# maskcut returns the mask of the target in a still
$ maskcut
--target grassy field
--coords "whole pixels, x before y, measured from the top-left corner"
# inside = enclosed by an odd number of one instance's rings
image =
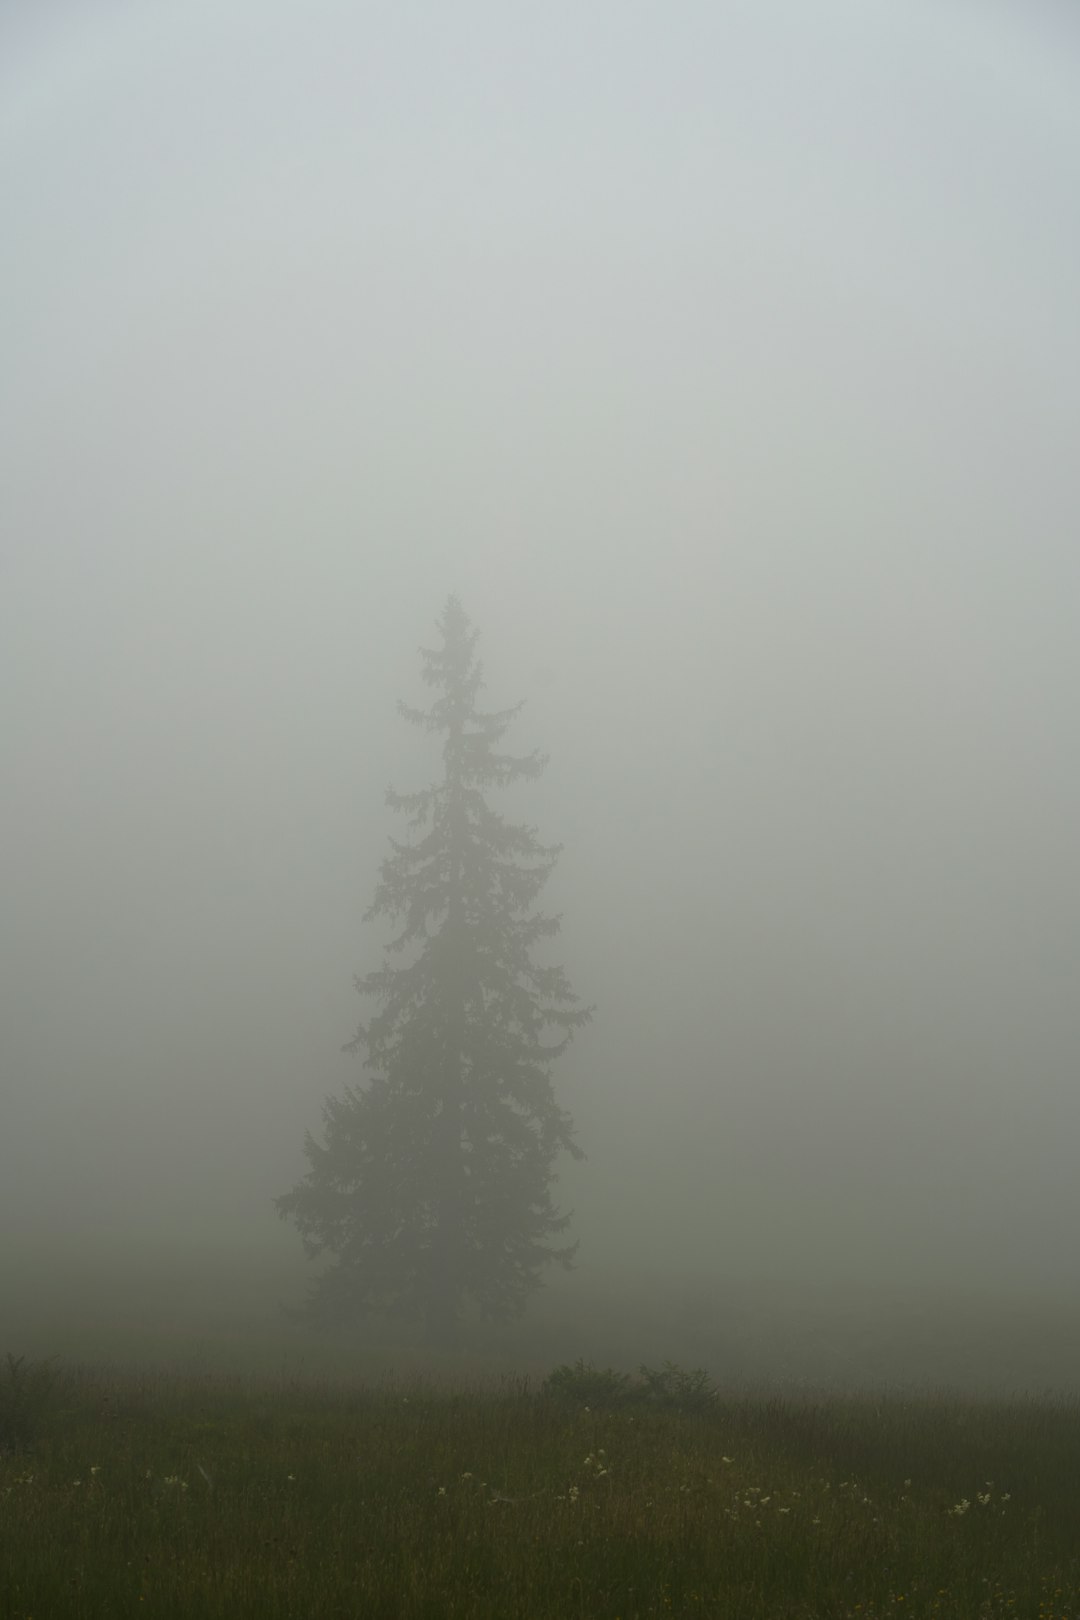
[[[7,1379],[8,1448],[0,1463],[0,1614],[7,1620],[237,1617],[459,1617],[463,1620],[630,1620],[644,1616],[751,1617],[1012,1616],[1048,1620],[1075,1614],[1080,1597],[1080,1406],[1066,1401],[722,1393],[696,1411],[639,1399],[602,1404],[580,1383],[559,1399],[521,1382],[463,1392],[417,1383],[370,1387],[187,1375],[64,1371],[50,1390],[34,1388],[29,1362]]]

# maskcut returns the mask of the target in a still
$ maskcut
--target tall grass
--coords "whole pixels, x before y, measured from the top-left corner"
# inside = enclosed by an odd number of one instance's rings
[[[0,1613],[5,1620],[145,1616],[179,1620],[336,1616],[453,1620],[628,1620],[648,1616],[784,1617],[1015,1616],[1052,1620],[1075,1614],[1080,1587],[1080,1406],[1029,1401],[973,1402],[954,1397],[860,1399],[723,1395],[691,1413],[644,1402],[597,1407],[509,1382],[494,1390],[441,1391],[419,1384],[360,1388],[80,1372],[63,1376],[31,1446],[0,1458]]]

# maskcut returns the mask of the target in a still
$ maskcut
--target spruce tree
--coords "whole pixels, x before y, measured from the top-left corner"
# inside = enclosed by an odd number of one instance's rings
[[[534,961],[535,946],[558,932],[559,920],[532,909],[560,850],[540,843],[532,826],[510,823],[487,803],[486,792],[541,774],[547,758],[504,754],[497,747],[521,706],[489,714],[476,708],[483,682],[474,629],[453,595],[438,621],[441,646],[421,651],[424,680],[437,694],[427,710],[398,705],[404,719],[443,738],[441,778],[422,792],[386,794],[389,807],[408,817],[409,839],[391,843],[366,920],[387,916],[398,926],[380,969],[354,982],[377,1008],[346,1050],[364,1054],[365,1081],[324,1104],[324,1141],[306,1137],[307,1174],[275,1207],[297,1225],[309,1257],[332,1255],[300,1314],[315,1320],[349,1322],[370,1313],[404,1316],[423,1326],[432,1342],[452,1342],[461,1313],[472,1305],[486,1320],[518,1316],[548,1263],[570,1266],[577,1245],[552,1242],[569,1225],[552,1200],[553,1164],[561,1149],[580,1159],[570,1117],[556,1103],[549,1070],[592,1011],[580,1005],[562,968]]]

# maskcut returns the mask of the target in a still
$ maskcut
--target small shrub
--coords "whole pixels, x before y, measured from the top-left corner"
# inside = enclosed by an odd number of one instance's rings
[[[613,1406],[626,1400],[631,1392],[630,1379],[611,1368],[599,1368],[592,1363],[579,1359],[574,1365],[564,1364],[556,1368],[542,1384],[542,1393],[558,1398],[582,1403],[591,1407]]]
[[[644,1365],[639,1368],[643,1383],[639,1390],[641,1398],[650,1404],[686,1411],[701,1411],[706,1409],[716,1400],[717,1392],[706,1371],[700,1368],[686,1370],[667,1360],[661,1369],[652,1369]]]
[[[35,1361],[8,1353],[4,1372],[0,1377],[0,1451],[19,1451],[25,1449],[35,1438],[56,1385],[57,1371],[54,1361],[49,1359]]]
[[[685,1369],[668,1360],[658,1369],[641,1366],[639,1382],[611,1368],[599,1368],[594,1363],[579,1359],[575,1364],[558,1366],[544,1382],[541,1393],[593,1407],[607,1407],[630,1403],[690,1412],[700,1412],[710,1407],[718,1393],[704,1368]]]

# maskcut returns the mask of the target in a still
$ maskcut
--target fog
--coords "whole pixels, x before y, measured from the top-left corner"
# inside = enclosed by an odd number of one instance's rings
[[[565,848],[545,901],[564,916],[559,958],[596,1015],[553,1075],[588,1159],[560,1166],[560,1193],[581,1243],[578,1273],[557,1283],[569,1329],[595,1298],[762,1287],[774,1296],[1078,1298],[1080,758],[1076,737],[1080,375],[1080,29],[1065,4],[872,5],[848,0],[522,6],[166,1],[159,5],[9,7],[0,21],[0,174],[5,220],[0,646],[3,658],[0,1267],[24,1280],[10,1335],[81,1335],[62,1278],[214,1266],[219,1276],[267,1275],[267,1314],[304,1280],[296,1233],[275,1220],[271,1199],[296,1181],[323,1099],[359,1078],[343,1047],[363,1012],[351,981],[379,964],[387,931],[362,920],[394,822],[383,793],[429,781],[438,756],[395,710],[422,697],[418,655],[450,590],[479,628],[491,707],[527,700],[507,743],[550,753],[548,772],[504,803]]]

